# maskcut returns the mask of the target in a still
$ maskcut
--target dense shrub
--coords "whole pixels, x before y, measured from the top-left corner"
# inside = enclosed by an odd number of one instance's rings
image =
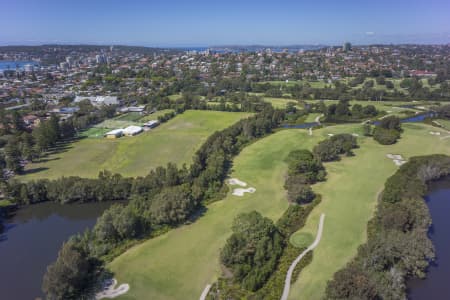
[[[373,138],[378,142],[383,145],[387,145],[394,144],[400,137],[401,132],[402,132],[400,120],[397,116],[390,116],[389,117],[383,118],[373,131]]]
[[[321,142],[314,147],[313,151],[315,156],[324,162],[338,160],[341,154],[345,154],[349,156],[353,155],[352,149],[357,148],[357,142],[356,138],[350,134],[337,134]]]
[[[282,237],[278,230],[270,219],[262,217],[257,211],[238,215],[233,222],[232,229],[233,233],[228,239],[220,254],[220,259],[223,264],[232,271],[235,280],[241,283],[243,288],[254,291],[262,287],[275,268],[284,246]]]
[[[302,204],[308,203],[314,199],[315,195],[310,186],[308,185],[315,183],[315,182],[324,180],[326,174],[322,163],[317,159],[314,156],[309,150],[295,150],[290,152],[286,160],[288,164],[288,176],[286,179],[284,187],[288,192],[287,194],[289,202],[293,203]]]
[[[373,138],[379,143],[383,145],[390,145],[396,143],[396,142],[400,137],[400,132],[396,130],[392,129],[386,129],[377,126],[373,131]]]

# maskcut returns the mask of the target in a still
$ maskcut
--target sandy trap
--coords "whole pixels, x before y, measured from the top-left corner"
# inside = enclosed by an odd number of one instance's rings
[[[244,187],[248,186],[247,185],[247,183],[240,180],[236,178],[232,178],[230,179],[229,179],[228,183],[231,185],[238,185]]]
[[[239,196],[243,197],[245,193],[253,193],[257,190],[255,188],[251,187],[247,188],[238,188],[234,189],[232,195]],[[231,185],[238,185],[242,187],[246,187],[247,185],[247,183],[240,180],[236,178],[232,178],[228,180],[228,183]]]
[[[255,188],[251,187],[246,189],[240,188],[234,189],[232,195],[239,196],[244,196],[245,193],[253,193],[257,190]]]
[[[406,161],[401,155],[387,154],[386,156],[387,158],[392,159],[395,164],[395,165],[400,166],[407,162]]]
[[[439,136],[442,134],[439,132],[430,131],[429,133],[432,135],[436,135]]]
[[[99,299],[108,298],[110,299],[115,298],[128,292],[130,287],[129,284],[123,284],[119,285],[116,289],[115,287],[117,284],[117,280],[115,279],[111,279],[113,280],[109,280],[105,281],[103,288],[103,291],[100,292],[96,294],[95,299]]]

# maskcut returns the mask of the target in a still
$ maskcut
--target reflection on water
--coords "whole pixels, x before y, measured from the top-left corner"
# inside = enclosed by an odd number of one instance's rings
[[[409,293],[409,298],[415,300],[426,300],[430,299],[437,300],[444,300],[450,299],[450,208],[450,178],[431,184],[429,193],[425,198],[433,220],[433,224],[429,232],[429,236],[434,243],[437,260],[428,268],[427,278],[423,280],[418,279],[412,280],[408,283]]]
[[[70,236],[93,226],[97,218],[112,202],[102,203],[63,205],[52,203],[45,203],[28,206],[17,211],[15,215],[5,221],[6,230],[0,237],[0,283],[1,299],[34,299],[42,296],[41,288],[42,278],[48,265],[56,260],[57,254],[62,243],[67,240]]]

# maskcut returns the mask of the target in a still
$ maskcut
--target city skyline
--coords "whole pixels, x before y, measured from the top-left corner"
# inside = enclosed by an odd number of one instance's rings
[[[7,29],[0,32],[0,45],[16,44],[29,45],[48,43],[63,44],[114,44],[168,47],[181,47],[227,45],[289,45],[312,44],[339,45],[348,40],[354,44],[389,44],[393,43],[444,44],[450,42],[450,21],[447,13],[450,9],[450,2],[442,0],[422,1],[393,1],[382,0],[375,3],[363,3],[353,0],[342,2],[324,1],[316,3],[287,1],[282,4],[263,1],[212,3],[203,0],[187,3],[177,0],[167,4],[160,1],[99,1],[91,2],[84,0],[71,3],[48,0],[41,1],[9,0],[0,0],[2,7],[6,8],[7,17],[0,20],[0,26]]]

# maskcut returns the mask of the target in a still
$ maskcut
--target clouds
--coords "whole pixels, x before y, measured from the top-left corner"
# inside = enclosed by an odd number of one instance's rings
[[[369,31],[365,32],[365,35],[368,36],[374,36],[375,34],[376,33],[372,31]]]

